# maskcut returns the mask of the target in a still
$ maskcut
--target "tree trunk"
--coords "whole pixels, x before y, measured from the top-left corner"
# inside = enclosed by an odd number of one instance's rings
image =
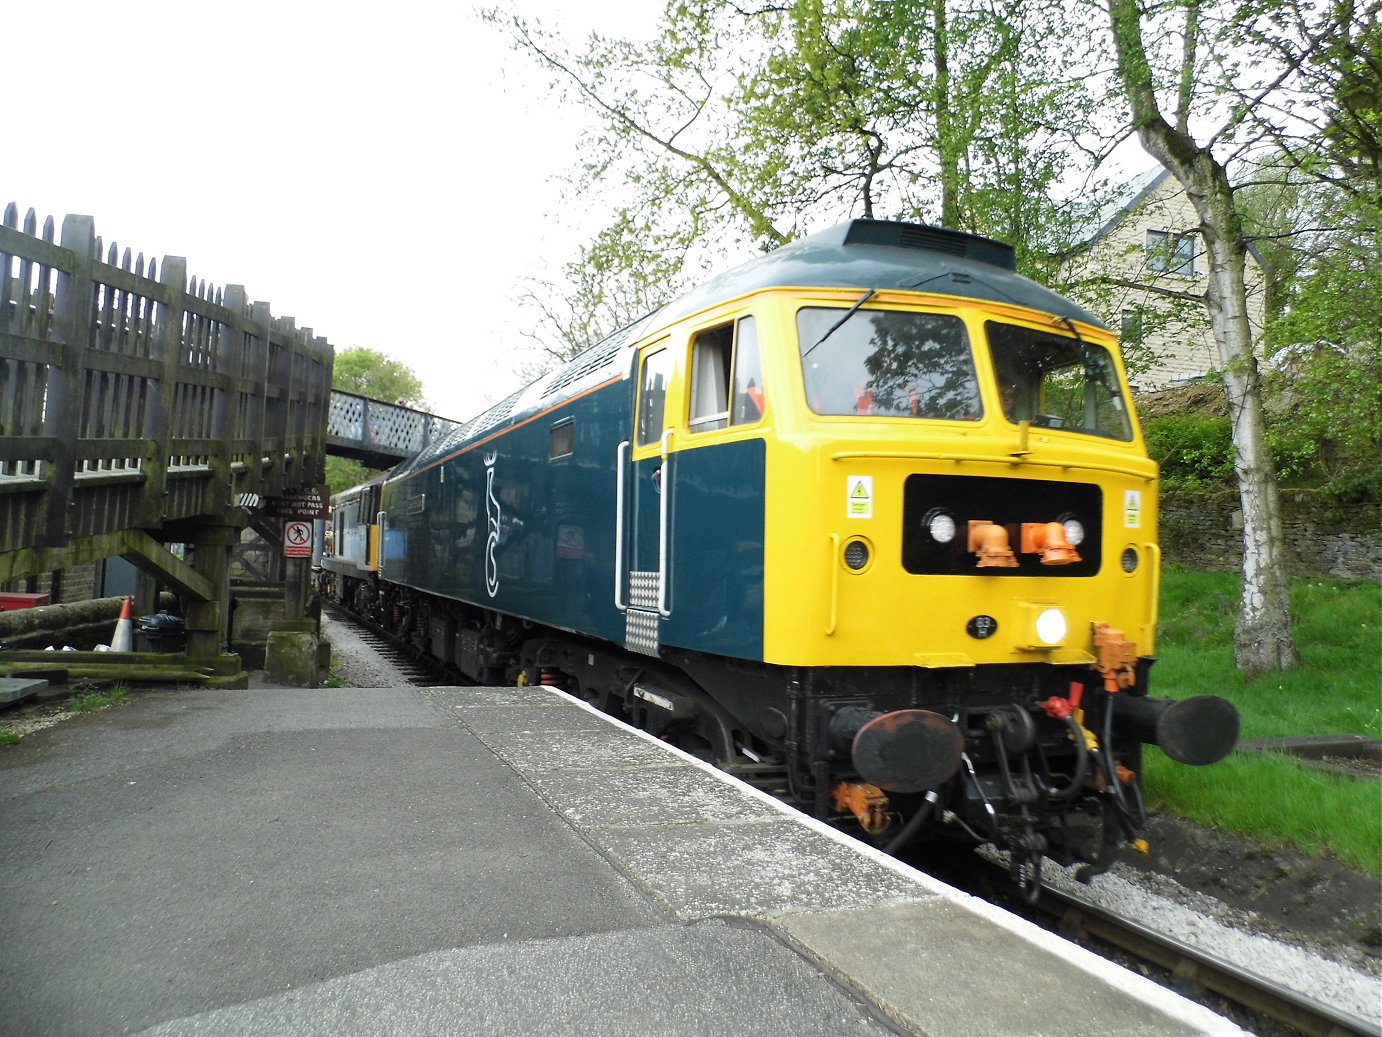
[[[1142,13],[1137,0],[1107,0],[1117,57],[1119,79],[1127,95],[1135,127],[1144,149],[1176,177],[1197,211],[1210,269],[1206,303],[1225,379],[1243,521],[1243,592],[1235,635],[1235,659],[1240,672],[1250,679],[1267,672],[1289,669],[1300,661],[1292,639],[1288,580],[1279,499],[1266,438],[1258,372],[1247,313],[1244,271],[1247,248],[1227,172],[1206,147],[1199,145],[1188,133],[1188,107],[1178,115],[1175,127],[1162,115],[1142,36]],[[1188,31],[1195,31],[1197,3],[1188,7]],[[1194,47],[1186,45],[1186,73],[1193,71]],[[1189,105],[1187,90],[1181,88],[1182,105]]]
[[[939,163],[939,180],[941,191],[940,226],[949,229],[961,229],[960,196],[960,150],[956,142],[955,117],[952,106],[949,60],[949,35],[946,0],[933,0],[935,81],[933,98],[937,132],[936,146]]]
[[[1235,658],[1238,668],[1248,680],[1268,672],[1290,669],[1300,661],[1292,639],[1288,571],[1278,494],[1266,434],[1258,370],[1246,308],[1245,267],[1246,248],[1225,172],[1205,154],[1192,167],[1190,194],[1200,215],[1209,268],[1209,287],[1206,302],[1221,362],[1228,401],[1243,524],[1243,593],[1235,633]]]

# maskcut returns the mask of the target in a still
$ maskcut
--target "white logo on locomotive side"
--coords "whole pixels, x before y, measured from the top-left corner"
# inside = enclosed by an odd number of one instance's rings
[[[499,543],[501,515],[500,505],[494,493],[495,466],[498,451],[485,455],[486,477],[485,504],[488,527],[484,561],[487,593],[492,597],[496,596],[499,585],[497,563],[495,552]]]

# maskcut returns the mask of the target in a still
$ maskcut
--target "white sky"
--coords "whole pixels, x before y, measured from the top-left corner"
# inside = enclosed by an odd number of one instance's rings
[[[581,113],[552,101],[547,77],[476,16],[470,3],[249,0],[223,5],[191,0],[122,4],[102,0],[8,4],[0,26],[0,73],[7,88],[5,128],[0,138],[0,207],[12,201],[39,217],[89,214],[103,240],[151,257],[185,256],[190,274],[218,286],[235,283],[341,349],[365,345],[404,363],[419,375],[435,412],[464,419],[519,386],[506,354],[523,347],[532,315],[515,312],[525,275],[555,279],[601,213],[563,213],[557,176],[576,169]],[[579,40],[589,29],[643,36],[661,7],[651,0],[603,0],[598,5],[546,0],[511,0],[522,13]]]

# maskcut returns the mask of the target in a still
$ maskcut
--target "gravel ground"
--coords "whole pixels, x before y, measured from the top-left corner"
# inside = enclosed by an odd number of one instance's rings
[[[1173,878],[1118,865],[1087,887],[1074,880],[1073,871],[1048,864],[1042,875],[1051,886],[1120,915],[1137,919],[1149,927],[1248,969],[1283,986],[1374,1024],[1382,1025],[1382,972],[1378,958],[1357,956],[1352,947],[1285,931],[1269,920],[1178,884]]]
[[[349,623],[337,620],[324,610],[321,617],[322,637],[328,640],[332,647],[332,675],[341,681],[343,687],[382,688],[409,686],[415,683],[404,669],[385,658],[374,648],[366,643]]]

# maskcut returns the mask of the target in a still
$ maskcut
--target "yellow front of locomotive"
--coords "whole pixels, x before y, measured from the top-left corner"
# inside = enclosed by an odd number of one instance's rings
[[[996,301],[910,292],[815,290],[775,293],[770,320],[781,334],[773,396],[775,438],[767,468],[765,560],[765,662],[812,667],[916,667],[935,670],[1032,663],[1110,670],[1131,681],[1136,659],[1154,651],[1159,567],[1156,521],[1157,469],[1145,452],[1113,335],[1104,328]]]

